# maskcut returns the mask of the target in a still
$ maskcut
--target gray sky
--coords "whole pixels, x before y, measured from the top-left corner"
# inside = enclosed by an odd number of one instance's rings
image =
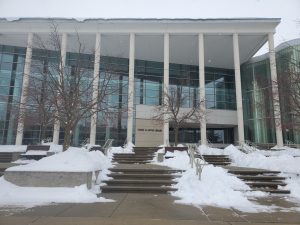
[[[278,26],[275,38],[275,46],[285,41],[300,37],[300,22],[295,22],[300,20],[300,0],[146,0],[53,0],[0,0],[0,17],[8,17],[12,18],[27,17],[54,17],[77,18],[237,18],[251,17],[282,18],[281,24]],[[266,51],[265,45],[258,53],[262,53]]]

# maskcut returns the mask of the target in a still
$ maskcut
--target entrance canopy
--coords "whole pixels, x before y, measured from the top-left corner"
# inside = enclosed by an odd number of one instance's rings
[[[233,69],[233,47],[232,34],[236,32],[239,36],[240,64],[248,60],[264,45],[267,40],[268,33],[274,33],[276,27],[281,20],[276,18],[268,19],[94,19],[79,21],[72,19],[31,19],[21,19],[14,21],[8,21],[5,19],[0,19],[0,44],[26,47],[27,35],[29,31],[38,35],[45,40],[49,37],[50,27],[54,24],[58,25],[59,32],[68,34],[68,51],[72,52],[78,44],[77,35],[79,36],[81,42],[85,47],[86,53],[93,53],[95,46],[95,41],[96,33],[101,33],[101,55],[126,58],[129,58],[129,34],[133,32],[136,36],[135,41],[135,58],[145,60],[163,62],[164,33],[170,33],[170,63],[186,64],[191,65],[198,65],[198,34],[203,32],[204,38],[205,66],[210,67],[224,68]]]

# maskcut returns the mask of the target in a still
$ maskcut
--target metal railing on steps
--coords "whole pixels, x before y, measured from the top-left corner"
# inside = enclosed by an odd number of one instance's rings
[[[195,158],[195,154],[197,151],[197,145],[195,144],[187,144],[188,150],[188,156],[189,154],[191,168],[195,168],[194,167],[195,164],[196,174],[197,175],[199,180],[201,180],[201,176],[204,166],[209,165],[210,164],[206,163],[200,151],[199,156],[201,157],[199,158]]]

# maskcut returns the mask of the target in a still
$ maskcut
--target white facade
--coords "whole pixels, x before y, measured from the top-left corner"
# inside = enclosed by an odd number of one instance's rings
[[[66,55],[66,52],[71,51],[75,43],[74,37],[78,34],[86,46],[85,50],[93,49],[95,54],[94,71],[94,78],[99,77],[99,71],[101,56],[125,57],[129,59],[129,63],[127,141],[133,141],[133,132],[136,136],[137,145],[145,145],[145,140],[137,140],[140,137],[148,134],[142,134],[139,126],[148,126],[157,127],[149,130],[157,130],[155,137],[149,145],[169,144],[169,120],[165,117],[163,125],[153,125],[151,113],[153,106],[145,105],[134,105],[134,93],[135,59],[163,62],[163,87],[166,92],[169,86],[170,63],[186,64],[199,66],[199,99],[206,99],[205,88],[205,67],[233,69],[235,77],[236,100],[237,110],[206,109],[204,103],[200,106],[202,110],[207,112],[207,116],[196,125],[200,128],[202,144],[207,143],[206,131],[207,127],[229,127],[237,130],[235,142],[244,143],[244,132],[240,65],[248,60],[269,40],[269,44],[272,79],[276,80],[276,69],[273,38],[276,26],[280,23],[280,19],[165,19],[97,19],[80,22],[72,19],[57,19],[56,22],[62,35],[62,55]],[[3,18],[0,22],[0,45],[7,45],[27,47],[23,84],[23,91],[27,88],[28,82],[25,75],[30,73],[30,65],[33,34],[38,34],[46,38],[50,31],[49,20],[45,19],[22,19],[15,21],[7,21]],[[90,142],[95,145],[96,139],[96,114],[91,117]],[[21,120],[18,125],[16,144],[21,144],[23,135],[23,125]],[[58,144],[59,134],[59,121],[55,121],[53,139]],[[282,146],[282,135],[280,124],[276,129],[277,145]],[[21,97],[21,102],[26,104],[26,99]],[[98,89],[97,79],[93,88]],[[134,122],[134,109],[136,114]]]

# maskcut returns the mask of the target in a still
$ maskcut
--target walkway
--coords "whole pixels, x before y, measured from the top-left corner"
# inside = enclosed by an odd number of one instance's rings
[[[0,225],[23,225],[27,224],[38,225],[93,225],[97,224],[106,225],[123,225],[127,224],[134,225],[151,225],[184,225],[206,225],[210,224],[215,225],[246,225],[253,224],[258,225],[299,224],[300,218],[300,212],[294,212],[258,213],[253,214],[249,213],[244,213],[231,209],[224,209],[210,206],[201,208],[178,204],[174,204],[174,199],[171,195],[161,194],[156,195],[150,194],[109,194],[103,195],[107,198],[114,199],[113,203],[72,204],[62,204],[47,206],[35,207],[27,210],[0,208]],[[264,204],[271,205],[275,204],[287,208],[296,207],[292,203],[285,202],[284,197],[273,196],[266,199],[261,199],[260,202]]]

